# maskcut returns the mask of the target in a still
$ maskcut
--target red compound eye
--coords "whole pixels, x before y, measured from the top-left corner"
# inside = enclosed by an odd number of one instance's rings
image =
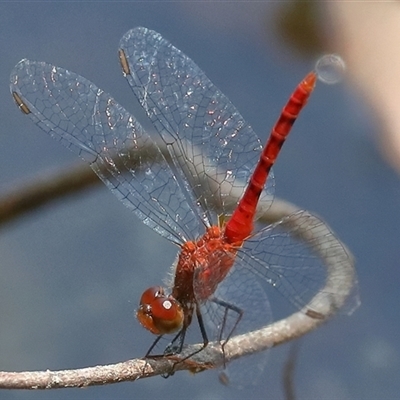
[[[137,312],[137,317],[140,323],[148,330],[154,334],[160,335],[172,333],[178,331],[182,326],[184,314],[181,306],[177,300],[170,296],[166,296],[162,287],[151,287],[142,294],[140,302],[140,306]]]

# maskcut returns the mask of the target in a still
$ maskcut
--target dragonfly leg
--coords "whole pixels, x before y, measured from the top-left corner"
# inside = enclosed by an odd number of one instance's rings
[[[145,356],[145,358],[149,358],[147,357],[151,356],[151,353],[154,348],[158,343],[163,336],[164,335],[159,335],[154,341],[148,350]]]
[[[203,340],[203,346],[199,351],[203,350],[208,344],[209,342],[204,323],[199,306],[197,304],[196,309],[196,314],[199,326]]]
[[[163,356],[169,356],[181,353],[184,344],[184,340],[186,335],[187,327],[183,327],[179,332],[172,340],[169,344],[164,351]],[[170,371],[161,375],[165,379],[171,376],[175,373],[175,365],[185,360],[186,358],[185,359],[177,362],[173,365]]]
[[[164,351],[164,356],[178,354],[182,352],[184,341],[186,335],[187,327],[183,327],[178,333],[172,340],[169,344]]]
[[[221,328],[218,335],[218,340],[221,344],[221,347],[223,355],[224,364],[224,368],[226,367],[225,362],[225,346],[231,337],[238,325],[243,316],[244,311],[240,308],[231,303],[225,301],[215,297],[214,297],[209,300],[225,309],[224,314],[222,322]],[[229,310],[233,311],[238,315],[231,329],[225,339],[223,339],[223,334],[226,326]]]
[[[196,315],[199,326],[203,340],[203,345],[202,347],[186,356],[182,359],[175,363],[171,371],[167,374],[163,375],[165,378],[174,374],[175,370],[175,366],[185,361],[203,350],[208,345],[209,341],[204,324],[203,318],[201,314],[200,308],[196,305]],[[175,354],[181,352],[183,347],[186,332],[186,328],[183,328],[179,334],[175,337],[166,350],[163,354],[168,354],[166,352],[171,350],[171,347],[175,341],[179,340],[179,347],[178,345],[179,350],[174,352]]]

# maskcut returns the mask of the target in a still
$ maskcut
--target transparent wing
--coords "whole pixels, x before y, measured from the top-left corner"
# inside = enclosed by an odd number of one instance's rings
[[[92,168],[115,195],[147,225],[161,235],[178,244],[204,231],[201,219],[189,205],[173,173],[161,152],[136,120],[113,99],[85,78],[66,70],[46,63],[23,60],[16,65],[11,74],[11,90],[17,102],[22,101],[27,109],[19,104],[20,108],[42,129],[90,164]]]
[[[270,285],[275,288],[291,303],[297,308],[301,309],[306,306],[305,312],[318,318],[322,318],[331,313],[339,310],[345,313],[351,313],[359,306],[358,286],[352,258],[341,243],[335,237],[323,221],[305,211],[301,211],[287,217],[275,224],[270,225],[245,242],[234,268],[247,268],[257,275],[259,281]]]
[[[134,93],[145,110],[163,139],[168,144],[171,155],[184,185],[191,188],[195,196],[195,201],[203,206],[205,222],[215,222],[216,213],[231,213],[259,157],[262,146],[257,136],[225,95],[220,92],[193,61],[154,31],[139,27],[131,30],[124,35],[120,43],[120,56],[125,75]],[[261,194],[265,201],[272,201],[273,189],[273,177],[271,173],[266,190]]]
[[[200,303],[203,318],[207,325],[207,331],[210,340],[223,342],[229,337],[247,333],[264,327],[272,322],[272,316],[266,291],[257,276],[248,268],[232,268],[229,273],[217,288],[211,299]],[[259,353],[236,360],[222,368],[221,374],[225,382],[234,387],[241,388],[255,384],[259,381],[268,359],[267,355],[264,351]],[[239,321],[239,311],[243,313]]]
[[[345,313],[350,313],[359,306],[358,286],[352,258],[323,221],[305,211],[299,211],[261,230],[250,239],[245,241],[243,246],[236,255],[220,250],[220,255],[214,252],[217,262],[213,263],[212,271],[220,271],[227,261],[226,255],[235,257],[233,265],[226,277],[221,280],[221,273],[202,274],[200,268],[194,276],[194,289],[201,308],[203,319],[207,323],[209,339],[226,341],[230,334],[235,335],[249,332],[269,325],[273,321],[270,306],[271,299],[282,314],[282,302],[274,292],[278,292],[296,308],[313,318],[324,319],[338,310]],[[236,386],[244,386],[257,380],[266,362],[266,355],[263,351],[258,359],[251,357],[245,357],[252,365],[247,367],[235,361],[224,374],[224,380]],[[204,287],[207,283],[216,289],[212,296],[204,300]],[[282,317],[287,317],[286,310]],[[246,372],[251,371],[250,377]]]

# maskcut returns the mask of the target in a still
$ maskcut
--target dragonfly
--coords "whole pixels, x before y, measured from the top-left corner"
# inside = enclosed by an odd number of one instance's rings
[[[157,139],[147,133],[136,119],[109,95],[85,78],[67,70],[47,63],[23,60],[17,64],[11,74],[11,93],[20,110],[31,118],[39,127],[87,162],[114,195],[146,225],[178,247],[179,253],[173,267],[173,278],[168,288],[158,285],[145,290],[140,298],[137,317],[142,326],[157,336],[146,357],[163,335],[174,335],[164,354],[181,353],[189,327],[196,318],[204,344],[199,351],[206,347],[211,339],[219,340],[224,346],[235,333],[246,332],[261,313],[263,326],[271,322],[266,286],[275,288],[297,309],[301,309],[311,318],[325,318],[310,301],[324,286],[327,266],[296,238],[296,233],[283,227],[307,217],[307,212],[300,211],[277,223],[256,230],[256,220],[272,205],[274,190],[274,177],[271,169],[292,126],[313,91],[317,78],[316,72],[310,72],[295,89],[274,127],[265,146],[230,101],[192,60],[158,33],[140,26],[127,32],[120,41],[119,58],[123,74],[158,134]],[[323,239],[327,247],[335,240],[333,233],[328,232]],[[212,327],[212,338],[208,332],[206,324]],[[333,294],[328,291],[322,295],[328,298]]]

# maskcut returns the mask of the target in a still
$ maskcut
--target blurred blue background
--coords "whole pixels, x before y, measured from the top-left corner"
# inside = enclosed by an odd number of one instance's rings
[[[0,4],[0,121],[0,193],[48,172],[77,163],[76,157],[47,136],[17,109],[9,92],[9,73],[21,58],[50,62],[78,73],[93,81],[134,114],[143,115],[120,71],[117,55],[118,40],[130,28],[140,25],[156,30],[191,57],[232,101],[264,141],[287,97],[305,73],[313,67],[313,60],[301,57],[284,43],[274,26],[279,4],[256,2],[239,3],[166,2],[14,2]],[[399,291],[400,179],[386,164],[376,149],[374,137],[378,130],[360,99],[347,82],[331,87],[320,84],[295,128],[275,168],[277,195],[322,216],[356,256],[362,304],[352,317],[338,317],[302,339],[295,375],[295,390],[299,399],[352,399],[397,398],[399,391],[399,314],[397,304]],[[0,370],[12,371],[74,368],[117,362],[144,355],[153,339],[135,320],[134,311],[143,288],[160,283],[174,260],[177,249],[143,225],[120,204],[105,187],[99,186],[75,197],[62,200],[2,227],[0,240]],[[211,371],[193,376],[184,371],[166,380],[158,377],[137,382],[109,386],[46,392],[0,391],[0,399],[135,399],[139,398],[186,399],[243,399],[243,393],[219,385],[216,372]],[[271,349],[264,379],[258,385],[247,389],[246,398],[283,399],[281,374],[289,346]]]

